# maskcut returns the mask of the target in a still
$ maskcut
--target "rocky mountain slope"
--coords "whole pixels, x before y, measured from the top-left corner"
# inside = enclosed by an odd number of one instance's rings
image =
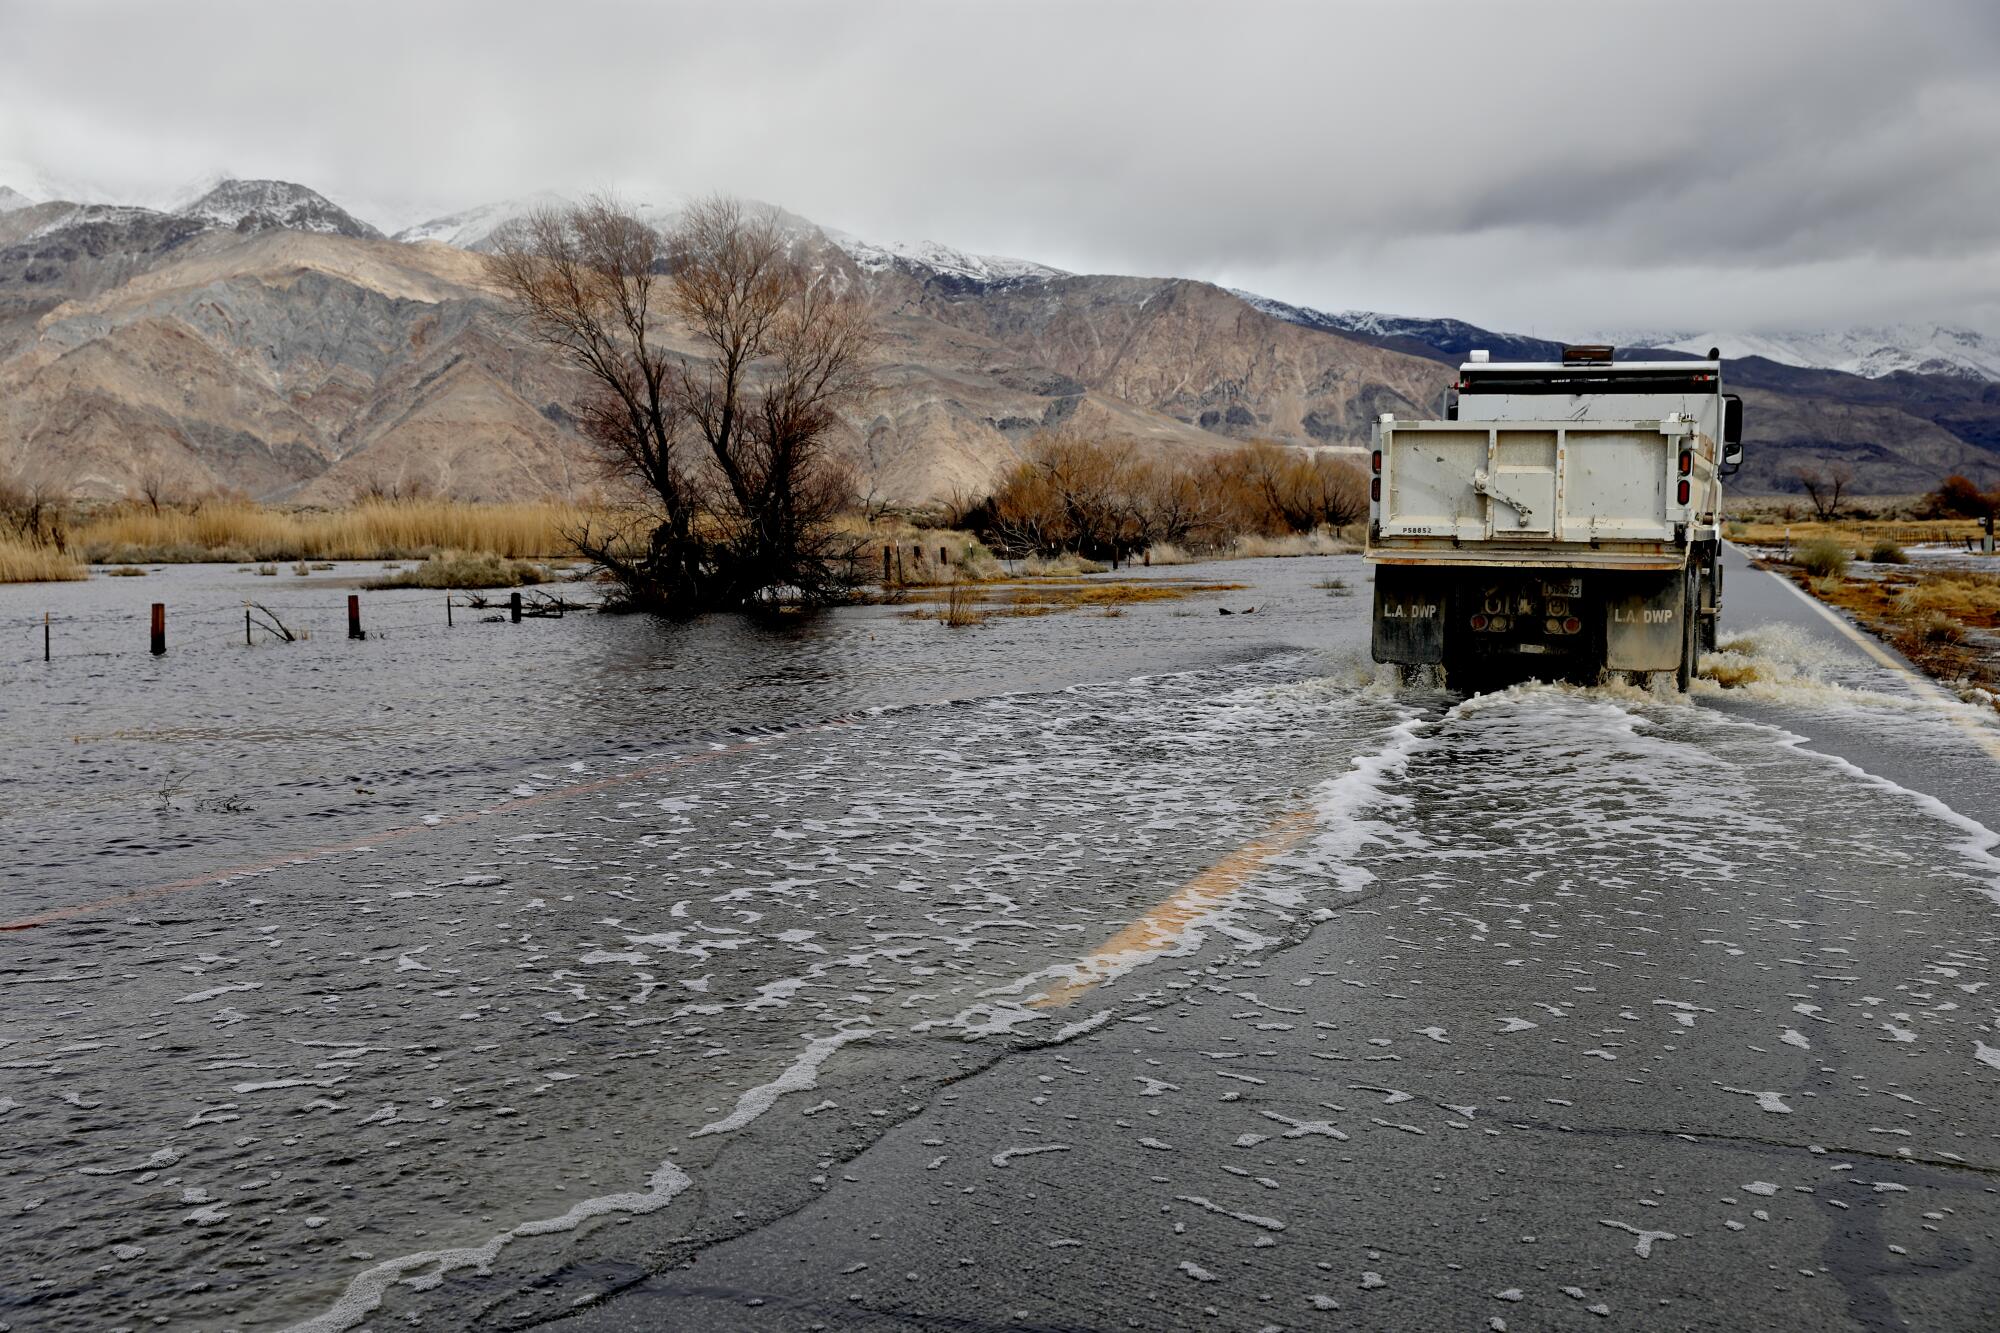
[[[1930,489],[1946,474],[1957,471],[1989,483],[2000,482],[2000,384],[1975,375],[1894,370],[1875,375],[1778,362],[1758,355],[1734,355],[1723,346],[1725,385],[1745,397],[1747,458],[1736,485],[1745,494],[1798,492],[1798,471],[1840,464],[1853,468],[1860,492],[1882,495],[1915,493]],[[1335,330],[1456,366],[1472,349],[1488,349],[1496,360],[1549,360],[1561,356],[1561,343],[1489,330],[1457,320],[1404,317],[1357,311],[1329,313],[1243,294],[1266,313],[1308,327]],[[1650,345],[1640,335],[1620,346],[1619,356],[1673,357],[1703,355],[1718,342],[1692,338],[1671,346]]]
[[[579,384],[524,338],[484,284],[480,254],[505,220],[560,196],[540,195],[442,217],[388,237],[303,185],[225,179],[175,210],[0,198],[0,405],[0,474],[98,499],[127,495],[149,480],[188,495],[226,488],[273,500],[337,504],[369,490],[423,489],[475,498],[586,494],[596,482],[569,422]],[[843,440],[863,489],[879,500],[910,503],[981,489],[1035,431],[1061,426],[1171,450],[1209,450],[1250,438],[1358,450],[1379,412],[1432,412],[1457,360],[1474,345],[1504,356],[1548,357],[1557,346],[1449,321],[1320,312],[1188,280],[1074,275],[1030,261],[972,255],[941,245],[879,246],[785,214],[784,221],[816,262],[870,293],[884,332],[876,393],[852,416]],[[1874,379],[1745,359],[1729,372],[1751,402],[1751,487],[1784,488],[1790,466],[1831,456],[1854,459],[1876,491],[1927,488],[1943,470],[1989,470],[2000,442],[2000,404],[1968,378],[1902,373]]]

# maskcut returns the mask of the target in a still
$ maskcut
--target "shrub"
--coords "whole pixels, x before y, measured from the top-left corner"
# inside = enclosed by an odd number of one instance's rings
[[[136,566],[126,565],[106,569],[102,572],[109,577],[144,577],[148,571]]]
[[[466,555],[448,551],[389,577],[370,580],[362,585],[371,590],[403,588],[451,589],[516,587],[537,584],[546,580],[543,570],[533,563],[486,554]]]
[[[1912,624],[1912,629],[1924,642],[1934,644],[1959,644],[1965,640],[1965,627],[1952,617],[1937,611],[1926,611]]]
[[[1815,578],[1836,579],[1845,576],[1850,562],[1849,554],[1841,544],[1826,538],[1817,538],[1800,544],[1794,548],[1793,562]]]
[[[1910,562],[1903,548],[1891,539],[1877,541],[1870,553],[1869,560],[1877,564],[1906,564]]]

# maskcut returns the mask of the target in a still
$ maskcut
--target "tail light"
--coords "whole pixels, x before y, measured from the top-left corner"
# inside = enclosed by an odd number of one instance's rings
[[[1483,614],[1476,614],[1471,617],[1470,624],[1472,629],[1476,631],[1482,631],[1486,629],[1489,622],[1487,616]]]
[[[1564,633],[1573,634],[1579,632],[1583,625],[1579,618],[1572,616],[1563,620],[1562,626]]]
[[[1381,501],[1381,482],[1379,476],[1371,478],[1370,487],[1370,495],[1371,501]],[[1683,482],[1683,491],[1687,488]]]
[[[1679,474],[1687,477],[1692,471],[1692,451],[1683,449],[1679,456]]]
[[[1382,467],[1382,451],[1378,449],[1373,451],[1371,457],[1371,471],[1376,474],[1380,474]]]
[[[1677,503],[1684,505],[1688,504],[1690,499],[1690,482],[1684,479],[1677,484]]]

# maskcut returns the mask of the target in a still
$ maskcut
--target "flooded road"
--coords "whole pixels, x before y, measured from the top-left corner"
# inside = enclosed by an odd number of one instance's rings
[[[872,607],[777,631],[724,620],[677,629],[616,617],[443,627],[440,594],[365,594],[381,634],[260,648],[194,642],[158,661],[123,646],[129,609],[171,591],[190,617],[239,615],[245,575],[205,570],[0,593],[10,628],[67,595],[77,657],[10,658],[0,716],[9,840],[0,953],[1,1320],[15,1328],[518,1327],[557,1319],[595,1328],[1282,1327],[1978,1327],[2000,1302],[2000,1041],[1990,975],[2000,915],[1990,722],[1869,658],[1764,574],[1733,570],[1725,644],[1692,697],[1534,686],[1476,699],[1392,685],[1366,661],[1368,586],[1358,558],[1215,566],[1244,591],[953,630]]]

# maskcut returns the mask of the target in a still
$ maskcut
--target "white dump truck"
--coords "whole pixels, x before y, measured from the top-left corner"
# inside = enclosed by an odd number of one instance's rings
[[[1670,671],[1685,691],[1701,649],[1712,648],[1721,600],[1720,481],[1741,465],[1742,401],[1722,391],[1721,360],[1614,361],[1610,346],[1566,347],[1561,362],[1495,363],[1478,350],[1460,368],[1441,421],[1382,416],[1373,429],[1367,559],[1374,568],[1373,657],[1406,667],[1443,666],[1447,685],[1470,692],[1528,676],[1596,683],[1608,671],[1640,676]]]

